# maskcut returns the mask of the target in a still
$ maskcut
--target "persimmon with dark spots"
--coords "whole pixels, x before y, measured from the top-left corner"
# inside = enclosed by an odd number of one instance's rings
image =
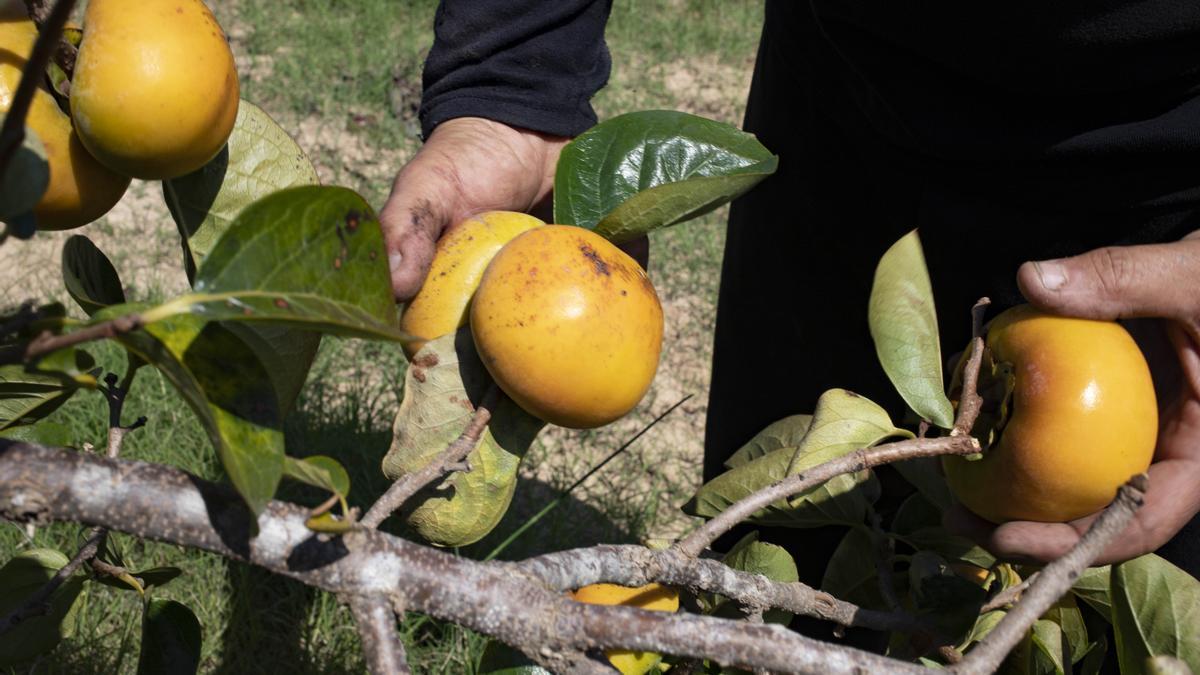
[[[502,248],[485,270],[469,312],[473,338],[482,361],[500,388],[526,411],[549,423],[572,428],[595,428],[620,418],[640,402],[651,384],[658,365],[663,333],[663,313],[657,294],[644,269],[633,258],[602,237],[584,228],[551,224],[522,233]]]

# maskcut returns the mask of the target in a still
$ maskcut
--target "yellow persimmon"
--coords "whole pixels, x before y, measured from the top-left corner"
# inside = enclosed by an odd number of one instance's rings
[[[572,598],[579,602],[601,605],[624,605],[652,611],[675,612],[679,607],[679,596],[676,590],[656,583],[652,583],[641,587],[634,588],[611,584],[593,584],[579,589],[572,594]],[[660,654],[649,652],[639,652],[624,650],[608,650],[606,655],[613,666],[624,675],[643,675],[658,665],[662,658]]]

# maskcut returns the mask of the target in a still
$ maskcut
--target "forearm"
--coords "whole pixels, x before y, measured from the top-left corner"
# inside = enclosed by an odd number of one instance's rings
[[[574,136],[597,122],[589,99],[607,82],[611,61],[604,40],[604,30],[612,0],[558,0],[549,3],[538,0],[442,0],[435,18],[435,41],[425,65],[420,113],[423,134],[427,137],[438,124],[457,117],[480,117],[556,136]]]

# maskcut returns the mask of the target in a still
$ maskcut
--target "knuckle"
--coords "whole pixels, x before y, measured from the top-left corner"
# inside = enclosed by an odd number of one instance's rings
[[[1105,247],[1097,250],[1090,258],[1093,266],[1093,272],[1102,292],[1111,297],[1118,297],[1124,294],[1131,286],[1136,272],[1133,260],[1122,247]]]

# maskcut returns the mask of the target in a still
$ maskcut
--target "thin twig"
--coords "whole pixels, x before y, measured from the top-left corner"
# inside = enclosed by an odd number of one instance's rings
[[[493,383],[482,398],[466,428],[446,449],[419,470],[400,476],[371,507],[360,522],[363,527],[375,528],[421,490],[453,470],[465,468],[462,464],[478,444],[491,418],[492,410],[499,400],[500,394],[498,387]]]
[[[968,653],[962,662],[949,670],[957,675],[984,675],[995,671],[1009,652],[1019,643],[1036,620],[1070,589],[1079,576],[1108,546],[1125,528],[1143,502],[1148,485],[1148,476],[1141,474],[1134,477],[1119,489],[1115,500],[1100,515],[1072,549],[1060,558],[1042,568],[1020,599],[986,637]]]
[[[972,306],[972,338],[979,338],[984,337],[984,320],[987,308],[991,305],[991,300],[987,297],[982,297]]]
[[[42,25],[29,57],[22,70],[22,76],[0,129],[0,177],[4,176],[13,156],[24,140],[26,118],[35,93],[42,81],[47,64],[55,51],[64,26],[75,4],[75,0],[58,0]]]
[[[982,606],[979,612],[981,614],[1000,609],[1017,602],[1024,591],[1028,589],[1032,582],[1037,576],[1036,572],[1014,586],[1004,589]]]
[[[48,331],[42,333],[27,345],[22,356],[22,360],[29,361],[57,350],[97,340],[114,338],[138,329],[142,326],[142,320],[139,314],[128,314],[72,332],[56,335]]]
[[[50,580],[26,599],[22,605],[0,619],[0,636],[26,620],[43,615],[50,610],[49,603],[52,595],[86,562],[95,557],[107,536],[107,529],[103,527],[93,527],[90,532],[88,538],[75,555],[64,567],[60,568]]]
[[[983,337],[972,337],[971,352],[963,372],[963,381],[959,401],[958,417],[951,432],[951,436],[969,435],[982,408],[983,402],[982,396],[978,392],[978,382],[985,345]]]
[[[882,526],[881,517],[871,508],[869,514],[869,519],[876,551],[876,566],[879,589],[888,609],[894,612],[900,609],[901,605],[896,593],[893,578],[893,541],[884,530]]]
[[[949,436],[937,438],[917,438],[860,449],[801,473],[783,479],[736,502],[674,545],[674,549],[686,555],[696,556],[722,535],[763,508],[778,500],[805,492],[839,475],[857,472],[880,465],[913,458],[949,455],[968,455],[981,451],[978,441],[971,436]]]
[[[364,655],[369,672],[373,675],[385,675],[410,674],[411,670],[407,662],[405,649],[397,630],[395,614],[385,597],[377,596],[351,596],[348,601],[362,644]]]

